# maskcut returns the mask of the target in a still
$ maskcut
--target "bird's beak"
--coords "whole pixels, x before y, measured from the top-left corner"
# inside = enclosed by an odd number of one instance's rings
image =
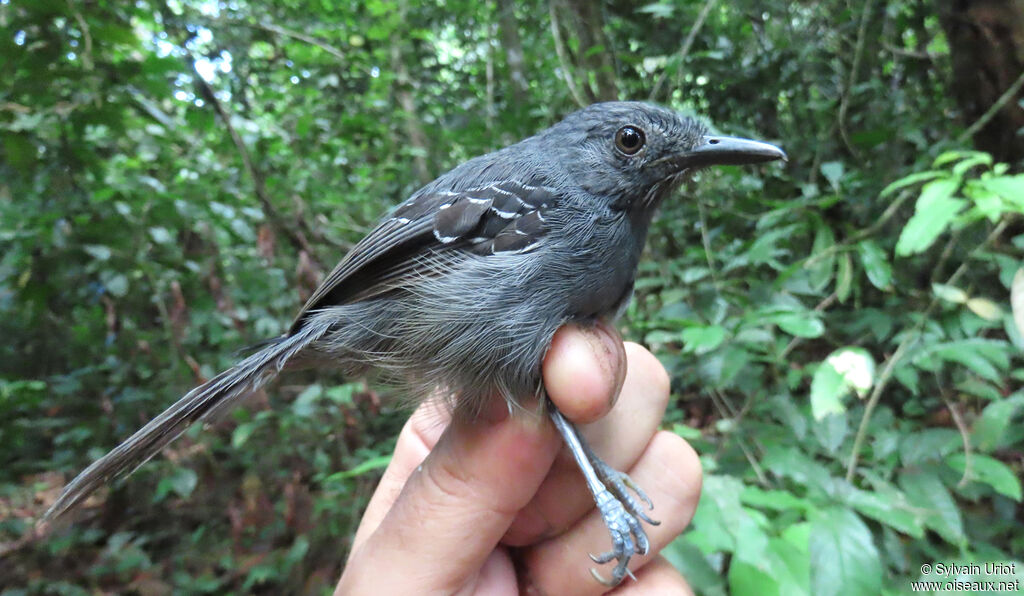
[[[697,168],[715,165],[737,165],[752,164],[778,160],[787,161],[787,154],[781,149],[771,144],[747,139],[721,136],[704,136],[702,142],[697,147],[678,155],[674,156],[670,159],[680,170]]]

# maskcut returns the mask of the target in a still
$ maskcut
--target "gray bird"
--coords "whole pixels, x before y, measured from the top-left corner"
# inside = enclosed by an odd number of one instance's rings
[[[43,518],[54,520],[109,480],[135,470],[194,423],[218,415],[286,369],[331,365],[352,376],[374,368],[405,384],[414,400],[448,394],[454,417],[473,419],[498,394],[515,410],[523,398],[539,397],[578,463],[611,535],[612,550],[591,558],[600,565],[616,560],[610,581],[593,575],[610,586],[626,577],[631,556],[648,552],[649,544],[640,520],[653,524],[640,503],[653,507],[648,498],[627,476],[606,465],[586,444],[575,428],[544,396],[540,364],[556,330],[563,324],[614,320],[630,299],[638,261],[654,211],[693,169],[718,164],[749,164],[786,158],[781,149],[763,142],[709,135],[704,124],[661,107],[633,101],[592,104],[529,139],[461,164],[413,194],[354,247],[315,291],[285,335],[263,344],[257,352],[193,390],[73,479]]]

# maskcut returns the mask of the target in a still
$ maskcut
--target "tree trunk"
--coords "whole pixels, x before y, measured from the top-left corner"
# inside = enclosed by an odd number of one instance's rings
[[[1019,105],[1024,95],[1018,84],[1016,92],[1003,97],[1018,81],[1024,72],[1024,0],[940,0],[938,4],[941,22],[949,42],[953,66],[952,90],[962,111],[966,126],[972,126],[982,118],[990,117],[974,134],[974,144],[978,149],[992,153],[998,161],[1017,162],[1024,160],[1024,136],[1018,133],[1024,126],[1024,109]],[[988,112],[1002,99],[1002,105],[989,115]]]
[[[600,101],[612,101],[618,99],[617,80],[610,41],[604,30],[604,19],[601,3],[590,0],[567,0],[568,9],[573,13],[573,24],[579,40],[580,61],[593,76],[595,98]]]
[[[528,83],[524,73],[524,53],[514,12],[515,4],[512,0],[498,0],[498,13],[502,45],[505,51],[506,63],[512,90],[511,97],[514,110],[518,111],[524,108],[524,104],[528,87]]]
[[[427,137],[419,120],[412,91],[412,84],[410,75],[401,51],[400,40],[397,35],[391,38],[390,56],[396,79],[394,89],[398,103],[401,108],[408,142],[413,150],[413,164],[416,175],[420,182],[426,184],[431,178],[426,158],[428,151]]]

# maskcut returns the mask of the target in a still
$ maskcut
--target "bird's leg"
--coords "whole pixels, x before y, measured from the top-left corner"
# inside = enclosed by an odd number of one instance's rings
[[[600,583],[614,587],[627,575],[633,577],[627,566],[630,559],[634,554],[647,554],[650,544],[640,521],[641,519],[653,525],[659,524],[645,514],[639,502],[627,489],[631,490],[650,508],[654,508],[650,500],[642,490],[625,474],[617,471],[600,459],[585,442],[574,425],[565,418],[552,402],[548,401],[549,414],[577,463],[594,498],[598,510],[611,535],[612,550],[599,555],[589,555],[597,564],[604,564],[613,560],[617,561],[610,580],[604,578],[594,569],[590,569],[593,575]]]

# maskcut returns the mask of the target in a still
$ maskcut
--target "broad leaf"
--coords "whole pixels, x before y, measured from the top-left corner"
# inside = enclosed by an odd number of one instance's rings
[[[901,232],[896,248],[896,255],[907,256],[922,252],[932,245],[937,237],[946,230],[956,216],[966,205],[966,201],[952,196],[958,186],[957,181],[950,179],[940,179],[926,184],[917,202],[915,212]]]

